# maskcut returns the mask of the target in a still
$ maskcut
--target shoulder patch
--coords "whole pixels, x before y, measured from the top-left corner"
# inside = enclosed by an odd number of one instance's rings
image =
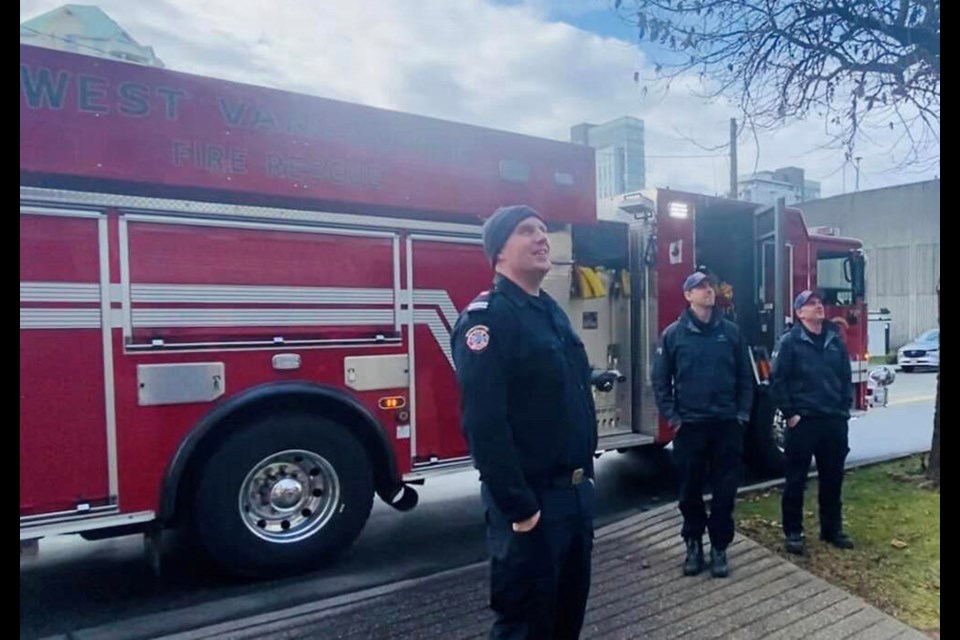
[[[483,299],[484,300],[476,300],[472,302],[467,306],[466,311],[471,312],[471,311],[486,310],[489,304],[487,300]]]
[[[488,347],[490,340],[490,335],[488,327],[484,325],[475,325],[468,330],[465,335],[465,341],[467,346],[471,351],[478,352],[482,352]]]

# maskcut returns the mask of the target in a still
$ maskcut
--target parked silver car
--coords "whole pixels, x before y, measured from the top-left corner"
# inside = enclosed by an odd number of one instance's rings
[[[922,367],[939,368],[939,328],[926,331],[909,343],[898,349],[897,363],[903,372],[908,373]]]

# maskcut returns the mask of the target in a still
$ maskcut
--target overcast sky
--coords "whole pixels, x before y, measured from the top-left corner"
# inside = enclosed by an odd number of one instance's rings
[[[598,123],[627,114],[646,121],[647,186],[668,186],[711,193],[726,192],[729,169],[725,151],[709,152],[702,148],[726,143],[732,107],[721,102],[704,102],[694,95],[698,85],[694,79],[674,85],[666,95],[654,86],[644,96],[633,75],[651,76],[651,63],[633,41],[633,31],[612,12],[605,0],[356,0],[289,0],[271,3],[248,0],[102,0],[96,3],[142,44],[151,45],[168,68],[568,141],[570,125],[585,121]],[[829,141],[823,121],[811,120],[759,135],[759,150],[750,133],[740,138],[740,173],[789,165],[805,167],[808,178],[823,181],[823,196],[839,194],[854,187],[854,171],[838,148],[823,148]],[[856,151],[862,157],[861,188],[866,189],[933,178],[939,167],[903,168],[903,149],[891,148],[903,132],[877,126]],[[64,4],[56,0],[20,0],[20,22]]]

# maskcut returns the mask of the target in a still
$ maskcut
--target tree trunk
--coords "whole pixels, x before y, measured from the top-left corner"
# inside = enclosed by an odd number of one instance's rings
[[[927,477],[935,486],[939,487],[940,483],[940,368],[938,368],[934,423],[934,429],[927,469]],[[938,318],[938,327],[940,323],[940,284],[938,281],[937,290]]]

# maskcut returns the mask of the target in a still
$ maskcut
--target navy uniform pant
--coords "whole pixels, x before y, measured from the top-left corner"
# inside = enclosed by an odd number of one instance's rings
[[[802,533],[804,491],[811,464],[812,458],[816,458],[819,486],[819,509],[821,536],[830,540],[842,531],[842,507],[841,496],[845,461],[849,451],[848,440],[848,421],[843,418],[825,418],[803,417],[796,426],[787,430],[785,444],[786,466],[786,482],[782,498],[782,514],[783,528],[786,535]]]
[[[711,421],[683,423],[674,439],[674,456],[679,474],[679,507],[683,516],[682,534],[684,538],[700,539],[707,529],[712,546],[717,549],[726,549],[734,537],[733,512],[742,469],[743,429],[737,421]],[[703,498],[706,483],[709,478],[712,496],[709,517]]]
[[[486,488],[482,486],[482,496],[486,511],[487,539],[490,561],[490,606],[497,616],[489,637],[499,639],[578,639],[582,627],[590,584],[595,488],[592,480],[585,479],[581,484],[564,488],[536,489],[541,511],[540,521],[532,531],[525,533],[513,532],[511,523],[494,504]]]

